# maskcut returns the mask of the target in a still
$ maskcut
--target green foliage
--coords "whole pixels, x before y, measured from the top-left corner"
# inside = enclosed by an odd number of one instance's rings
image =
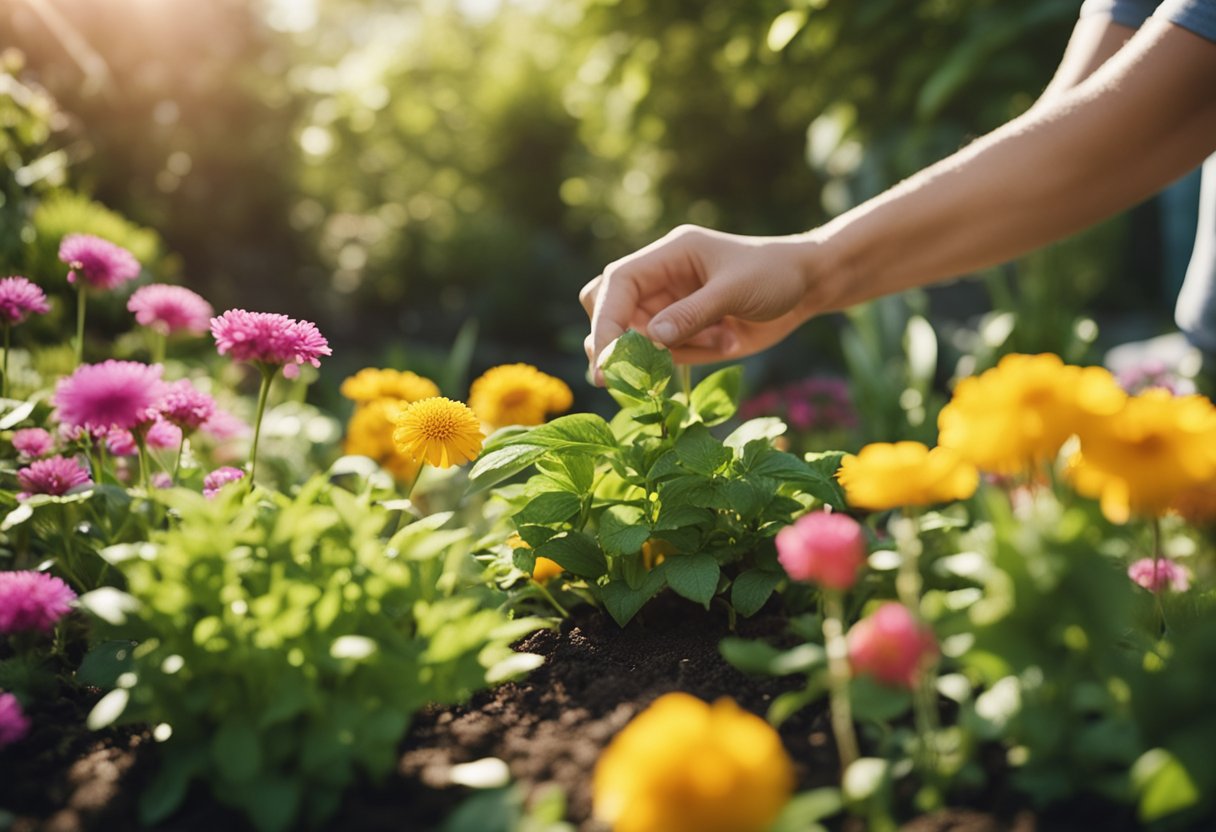
[[[734,416],[740,388],[737,367],[715,372],[689,392],[668,392],[675,372],[670,354],[633,330],[617,340],[603,366],[608,389],[621,408],[610,423],[592,414],[573,414],[527,431],[507,433],[491,441],[470,476],[482,488],[535,466],[536,472],[512,498],[515,526],[536,556],[548,557],[582,580],[622,627],[664,587],[707,608],[716,596],[726,594],[735,611],[749,616],[761,608],[782,578],[769,539],[814,500],[842,505],[830,472],[775,449],[770,440],[781,432],[769,419],[746,423],[722,441],[707,428]]]
[[[206,781],[216,798],[244,811],[259,830],[289,829],[300,817],[322,820],[335,810],[343,790],[359,772],[380,779],[393,767],[397,745],[415,712],[426,703],[456,703],[487,684],[535,666],[537,658],[512,652],[509,644],[540,625],[534,618],[510,621],[486,602],[489,590],[468,583],[469,532],[445,527],[449,514],[411,523],[385,540],[393,515],[363,494],[350,493],[315,476],[292,498],[259,490],[250,496],[236,487],[214,501],[180,489],[162,498],[176,520],[147,544],[111,547],[105,554],[127,581],[126,596],[113,589],[81,602],[87,608],[105,608],[122,598],[127,615],[98,617],[98,626],[113,636],[137,640],[132,665],[92,714],[94,727],[116,717],[156,724],[163,761],[140,803],[142,820],[151,824],[172,813],[194,780]]]

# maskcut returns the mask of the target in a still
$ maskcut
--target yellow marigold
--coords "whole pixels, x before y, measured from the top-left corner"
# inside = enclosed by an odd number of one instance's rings
[[[672,693],[662,696],[630,722],[612,741],[597,762],[593,780],[594,814],[617,832],[761,832],[769,827],[789,799],[794,785],[793,767],[778,735],[764,720],[739,708],[732,700],[722,699],[711,705],[685,693]]]
[[[573,396],[568,386],[559,379],[548,375],[528,364],[518,363],[493,367],[474,381],[470,390],[469,405],[485,423],[494,428],[510,425],[532,426],[543,423],[548,416],[564,412],[572,405]]]
[[[401,371],[393,369],[366,368],[343,381],[339,392],[345,397],[361,404],[380,399],[395,399],[410,403],[439,395],[439,389],[433,381],[409,371]]]
[[[1109,412],[1121,405],[1126,396],[1108,371],[1097,367],[1085,368],[1067,365],[1055,354],[1017,355],[1004,356],[997,366],[977,376],[960,381],[951,400],[939,414],[939,446],[951,448],[982,470],[1007,475],[1021,473],[1033,465],[1054,459],[1063,443],[1080,430],[1090,412]]]
[[[968,498],[976,491],[979,479],[977,468],[952,449],[937,447],[931,450],[919,442],[904,441],[895,443],[873,443],[862,448],[858,454],[844,456],[836,477],[845,490],[848,503],[854,507],[878,510],[907,506],[920,506]]]
[[[412,483],[417,476],[419,463],[399,452],[392,438],[395,429],[394,416],[400,411],[402,404],[395,400],[381,399],[357,405],[348,423],[343,449],[345,454],[366,456],[373,459],[400,483]]]
[[[552,559],[541,556],[536,558],[531,575],[532,579],[543,584],[563,573],[563,567]],[[529,544],[517,533],[512,533],[505,542],[513,549],[530,549]]]
[[[394,421],[396,425],[393,438],[399,452],[412,459],[443,468],[459,465],[476,458],[480,452],[484,438],[476,415],[465,404],[442,397],[432,397],[411,404],[399,411]]]
[[[1104,515],[1114,523],[1126,522],[1132,514],[1154,517],[1165,512],[1183,495],[1216,477],[1216,408],[1203,396],[1173,396],[1166,390],[1154,388],[1127,399],[1123,408],[1106,418],[1093,420],[1081,434],[1081,450],[1071,461],[1068,474],[1077,490],[1084,495],[1099,498]]]

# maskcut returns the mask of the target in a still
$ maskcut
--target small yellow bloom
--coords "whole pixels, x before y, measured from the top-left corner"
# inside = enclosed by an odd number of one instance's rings
[[[564,571],[561,565],[551,559],[542,556],[536,558],[531,578],[539,583],[547,583],[549,580],[558,576]]]
[[[678,551],[674,545],[668,541],[656,538],[652,538],[643,543],[641,550],[644,566],[649,571],[665,561],[668,556],[675,555]]]
[[[630,722],[612,741],[597,762],[593,780],[594,814],[617,832],[761,832],[769,827],[789,799],[794,785],[793,766],[777,734],[764,720],[739,708],[732,700],[722,699],[711,705],[685,693],[672,693],[662,696]]]
[[[518,363],[493,367],[473,382],[470,391],[469,405],[485,423],[494,429],[509,425],[533,426],[543,423],[548,416],[561,413],[569,409],[573,402],[572,392],[564,382],[527,364]]]
[[[920,506],[968,498],[976,491],[979,479],[977,468],[952,449],[939,447],[931,450],[921,443],[905,441],[894,443],[873,443],[862,448],[858,454],[844,456],[836,477],[844,488],[849,505],[859,508],[881,510],[907,506]]]
[[[442,397],[432,397],[411,404],[399,411],[394,421],[396,425],[393,438],[399,452],[414,460],[443,468],[455,466],[474,459],[479,455],[484,438],[476,415],[465,404]]]
[[[1071,461],[1068,474],[1079,493],[1100,499],[1103,512],[1112,522],[1124,523],[1133,515],[1156,516],[1168,510],[1186,494],[1216,478],[1216,409],[1208,399],[1197,395],[1177,397],[1162,389],[1151,389],[1128,399],[1122,409],[1102,419],[1094,419],[1081,435],[1081,451]]]
[[[395,426],[393,419],[403,405],[396,400],[380,399],[361,404],[356,407],[347,426],[347,432],[342,451],[347,454],[366,456],[374,460],[400,483],[412,483],[418,474],[419,463],[399,453],[393,441]]]
[[[1081,430],[1089,413],[1109,412],[1120,407],[1126,396],[1108,371],[1098,367],[1084,368],[1067,365],[1055,354],[1023,355],[1006,355],[995,368],[959,382],[952,398],[939,414],[939,446],[951,448],[982,470],[1005,475],[1018,474],[1039,463],[1054,459],[1065,440]]]
[[[409,371],[401,371],[390,369],[365,368],[355,375],[344,380],[339,391],[343,396],[359,403],[365,403],[380,399],[396,399],[408,404],[427,398],[438,396],[440,392],[438,387],[433,381]]]

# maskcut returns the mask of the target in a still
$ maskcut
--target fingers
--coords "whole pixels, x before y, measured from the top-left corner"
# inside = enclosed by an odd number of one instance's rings
[[[602,275],[594,278],[585,285],[580,291],[579,296],[579,300],[589,318],[593,315],[595,300],[602,282]]]
[[[654,316],[648,328],[650,337],[660,343],[670,347],[682,345],[706,328],[718,323],[730,312],[728,281],[709,283],[686,297],[676,301]]]

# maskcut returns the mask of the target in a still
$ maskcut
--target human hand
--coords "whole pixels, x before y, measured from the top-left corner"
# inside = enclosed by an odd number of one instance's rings
[[[630,327],[671,348],[675,362],[690,364],[715,362],[749,355],[775,344],[818,310],[811,297],[808,262],[815,242],[808,236],[758,238],[729,234],[694,226],[681,226],[656,242],[607,266],[602,274],[584,286],[579,298],[591,320],[591,330],[584,343],[596,384],[603,384],[598,365],[607,347]]]

